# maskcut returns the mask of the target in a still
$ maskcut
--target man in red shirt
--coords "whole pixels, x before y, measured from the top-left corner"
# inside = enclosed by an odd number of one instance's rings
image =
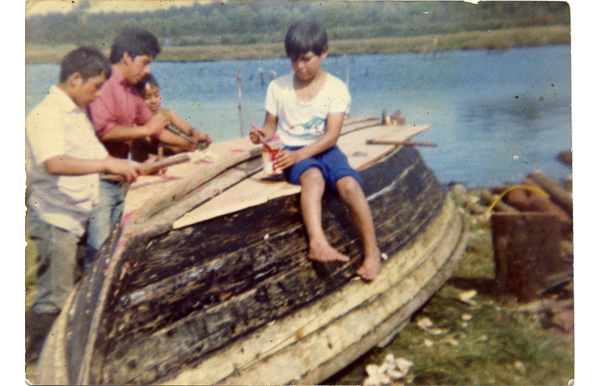
[[[122,31],[114,40],[109,58],[112,65],[112,75],[103,85],[100,96],[89,107],[89,113],[97,135],[111,156],[123,159],[128,158],[132,141],[149,137],[156,141],[187,148],[189,144],[184,139],[164,129],[171,122],[163,113],[153,114],[146,105],[143,99],[135,90],[134,85],[150,72],[150,64],[160,51],[158,40],[153,34],[145,30],[134,28],[129,28]],[[124,182],[100,180],[100,202],[94,207],[88,226],[87,252],[85,262],[86,269],[90,265],[96,253],[108,237],[112,228],[121,217],[124,201]]]

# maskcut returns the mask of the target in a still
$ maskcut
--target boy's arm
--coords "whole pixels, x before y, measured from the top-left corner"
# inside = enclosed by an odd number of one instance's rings
[[[197,148],[192,144],[185,139],[180,136],[173,133],[167,130],[165,130],[159,135],[158,140],[162,143],[168,146],[173,146],[179,148],[175,151],[177,152],[185,150],[190,151],[197,150]]]
[[[122,175],[129,182],[135,181],[137,177],[141,172],[141,165],[134,161],[118,159],[110,156],[100,159],[80,159],[65,155],[61,155],[52,157],[45,161],[44,165],[47,172],[54,175],[67,175],[72,176],[99,173],[115,174]]]
[[[163,114],[152,115],[147,106],[143,105],[143,101],[136,107],[136,125],[129,127],[118,124],[116,117],[117,101],[112,92],[106,92],[97,97],[89,106],[90,117],[97,135],[102,141],[112,141],[121,142],[141,138],[148,136],[154,135],[166,126],[168,120]]]
[[[144,125],[138,126],[128,127],[120,125],[115,125],[111,130],[100,136],[100,139],[104,141],[115,141],[119,142],[151,136],[157,133],[169,123],[168,119],[163,114],[159,113],[152,116]]]
[[[265,141],[269,141],[275,136],[278,119],[278,117],[267,112],[265,117],[265,121],[263,125],[259,130],[254,124],[250,123],[251,127],[250,136],[251,141],[256,144],[260,143],[260,139],[259,136],[263,138]]]
[[[198,142],[206,142],[207,147],[212,141],[211,135],[202,132],[194,127],[184,120],[177,114],[171,110],[165,109],[161,109],[161,110],[174,126],[193,139]],[[196,150],[196,148],[184,139],[185,145],[182,145],[192,150]]]
[[[179,129],[184,133],[189,135],[192,131],[192,126],[184,120],[181,117],[171,110],[165,109],[160,109],[161,112],[170,120],[171,124],[178,128]]]
[[[339,113],[329,113],[327,116],[325,134],[316,141],[310,145],[306,146],[294,151],[286,151],[280,152],[278,156],[275,160],[275,167],[283,169],[287,168],[305,159],[321,153],[335,146],[340,135],[345,115],[344,111]]]

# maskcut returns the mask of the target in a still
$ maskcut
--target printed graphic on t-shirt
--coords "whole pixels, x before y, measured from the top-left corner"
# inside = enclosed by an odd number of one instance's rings
[[[291,137],[308,139],[311,138],[319,138],[324,134],[325,130],[325,119],[316,117],[309,121],[302,124],[292,126],[287,133]]]

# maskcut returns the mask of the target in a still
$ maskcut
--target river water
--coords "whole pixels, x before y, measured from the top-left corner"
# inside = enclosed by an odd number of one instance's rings
[[[555,159],[559,152],[571,149],[571,45],[558,45],[529,48],[512,48],[505,51],[465,50],[438,52],[435,58],[418,53],[370,54],[347,56],[330,56],[323,62],[325,70],[348,82],[353,101],[351,115],[380,114],[385,107],[390,112],[400,109],[408,123],[431,124],[433,128],[413,139],[438,143],[436,147],[419,147],[420,153],[442,183],[461,182],[473,187],[496,186],[508,181],[518,183],[534,169],[539,168],[555,179],[566,179],[572,170]],[[249,134],[249,121],[259,125],[264,121],[264,100],[270,72],[281,75],[291,71],[288,59],[274,59],[176,63],[170,62],[154,62],[151,67],[160,84],[164,107],[172,109],[193,125],[211,134],[217,142]],[[26,113],[30,111],[45,95],[58,76],[59,66],[55,64],[26,64]],[[238,70],[242,72],[242,129],[238,112],[238,88],[236,75]],[[261,79],[259,69],[263,71],[264,85]]]

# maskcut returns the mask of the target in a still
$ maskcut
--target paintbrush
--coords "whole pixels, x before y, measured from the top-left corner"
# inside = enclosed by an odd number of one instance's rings
[[[183,138],[192,144],[197,147],[198,150],[204,150],[206,147],[206,142],[200,143],[196,141],[189,136],[173,125],[170,124],[166,126],[166,129],[175,134]]]

